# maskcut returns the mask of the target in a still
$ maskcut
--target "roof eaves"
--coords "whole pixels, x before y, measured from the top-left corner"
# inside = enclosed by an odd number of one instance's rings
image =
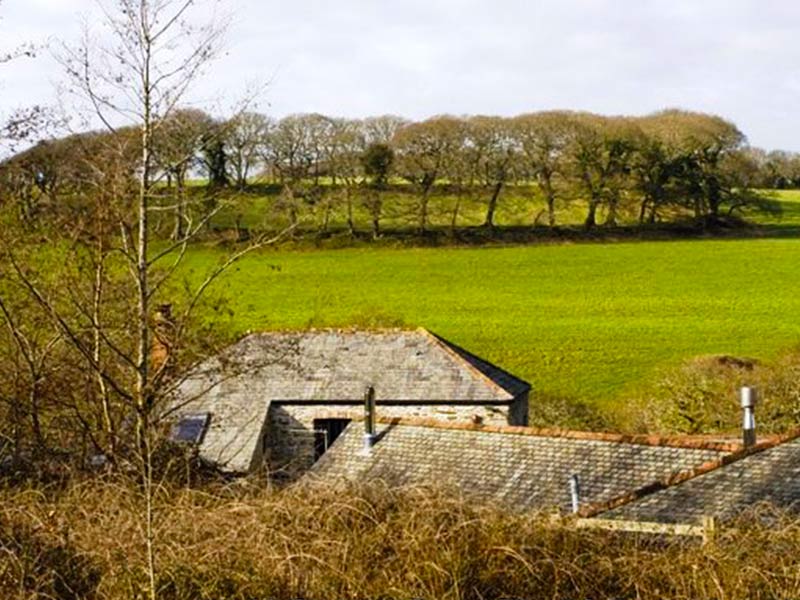
[[[437,335],[422,327],[418,327],[418,331],[422,333],[427,339],[430,344],[443,350],[457,363],[463,367],[478,380],[488,384],[493,389],[511,399],[515,398],[512,394],[454,350],[448,343]],[[530,390],[530,385],[526,382],[523,382]],[[494,368],[501,369],[492,365]]]
[[[725,442],[710,440],[705,437],[669,436],[609,433],[550,428],[538,428],[508,425],[489,425],[466,422],[444,421],[430,418],[408,417],[383,417],[378,419],[379,423],[395,426],[425,427],[437,429],[469,431],[536,437],[545,437],[635,445],[716,451],[722,453],[735,453],[741,450],[741,442]],[[776,441],[771,439],[763,444]]]

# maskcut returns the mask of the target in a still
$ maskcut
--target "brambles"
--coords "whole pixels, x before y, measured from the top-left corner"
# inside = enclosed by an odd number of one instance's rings
[[[196,490],[160,487],[155,495],[160,514],[156,525],[163,542],[159,556],[159,599],[330,598],[463,598],[629,598],[656,599],[680,597],[745,599],[786,597],[800,586],[800,527],[787,514],[757,513],[769,518],[772,528],[744,519],[733,529],[723,528],[716,542],[705,547],[696,541],[679,541],[574,529],[545,515],[517,514],[499,506],[487,507],[459,498],[451,489],[370,487],[339,489],[310,485],[280,490],[261,490],[244,483]],[[137,522],[137,492],[124,480],[75,483],[60,492],[0,491],[0,592],[9,600],[28,598],[47,593],[57,598],[129,599],[139,597],[145,566],[141,561],[143,537]]]

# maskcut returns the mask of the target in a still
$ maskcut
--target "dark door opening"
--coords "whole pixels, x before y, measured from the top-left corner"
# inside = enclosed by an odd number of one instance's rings
[[[315,460],[318,460],[341,434],[351,421],[350,419],[315,419],[313,422],[315,446]]]

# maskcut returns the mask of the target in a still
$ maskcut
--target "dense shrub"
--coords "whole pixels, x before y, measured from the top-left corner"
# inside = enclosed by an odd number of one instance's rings
[[[640,430],[681,433],[738,433],[742,416],[738,398],[738,390],[745,385],[757,387],[761,401],[757,409],[757,424],[759,431],[773,433],[790,430],[800,425],[800,352],[791,352],[773,362],[765,363],[751,359],[728,356],[706,356],[693,359],[665,373],[658,382],[655,393],[629,405],[629,427]]]
[[[529,425],[533,427],[542,427],[547,428],[554,427],[579,430],[606,431],[615,428],[609,420],[596,406],[582,402],[573,398],[541,394],[535,394],[535,405],[529,412]]]
[[[0,518],[0,594],[3,598],[40,597],[63,600],[90,597],[99,581],[100,573],[87,555],[79,551],[72,543],[68,529],[60,531],[51,527],[51,513],[46,513],[43,519],[26,509],[40,506],[42,497],[34,493],[13,493],[13,503],[5,505]]]

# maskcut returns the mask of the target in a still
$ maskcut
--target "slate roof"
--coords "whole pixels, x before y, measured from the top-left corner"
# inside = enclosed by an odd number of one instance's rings
[[[500,427],[409,419],[382,421],[378,430],[379,440],[368,455],[363,453],[363,431],[361,423],[353,422],[311,470],[310,477],[330,481],[342,480],[365,481],[380,479],[392,485],[421,484],[439,484],[454,485],[466,494],[522,510],[555,508],[567,512],[570,508],[569,476],[579,474],[582,503],[593,503],[607,501],[646,484],[663,475],[683,471],[717,458],[733,449],[731,445],[707,441],[536,429],[521,427]]]
[[[529,384],[423,329],[368,331],[326,330],[262,333],[249,335],[201,365],[186,377],[178,390],[176,405],[187,404],[178,413],[212,413],[211,422],[199,448],[202,456],[230,471],[245,472],[249,470],[271,402],[304,402],[362,401],[367,385],[375,385],[377,401],[508,403],[529,391]]]
[[[631,498],[617,507],[602,513],[603,518],[672,523],[699,523],[703,516],[712,516],[723,520],[727,520],[760,503],[767,503],[779,508],[797,511],[800,506],[800,433],[794,433],[782,438],[766,442],[747,451],[739,452],[691,473],[668,486]]]

